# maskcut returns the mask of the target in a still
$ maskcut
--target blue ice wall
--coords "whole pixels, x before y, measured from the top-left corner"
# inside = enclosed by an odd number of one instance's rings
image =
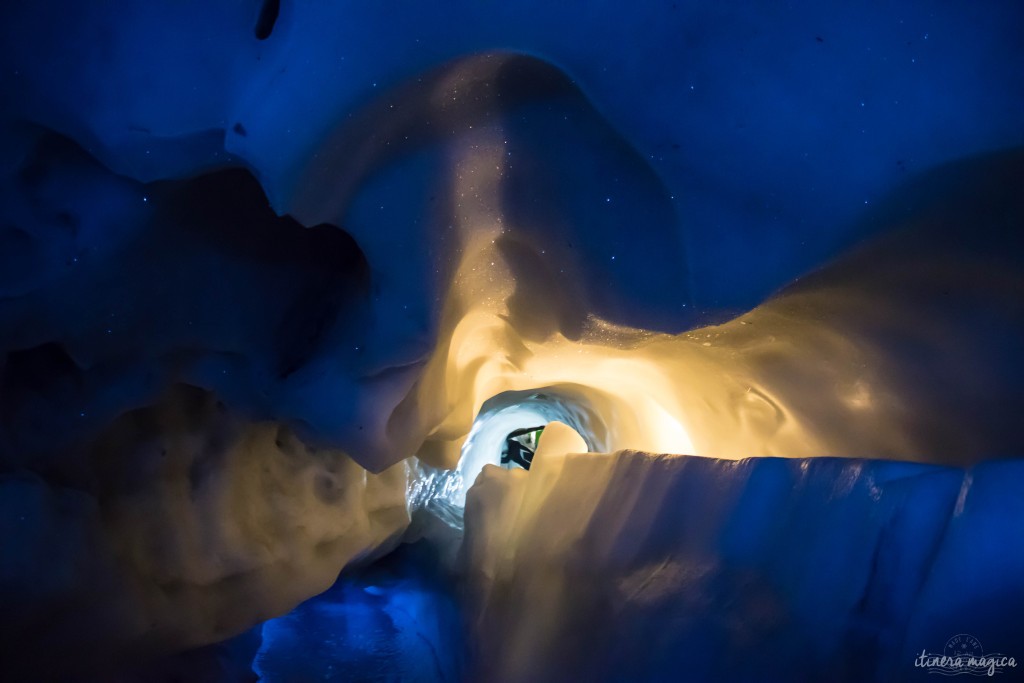
[[[469,493],[466,511],[466,556],[471,559],[469,581],[478,599],[472,610],[478,641],[473,669],[479,681],[818,681],[849,682],[930,680],[929,668],[916,663],[922,653],[950,654],[947,643],[959,634],[969,634],[981,651],[1008,657],[998,668],[1001,680],[1021,680],[1024,632],[1018,615],[1024,607],[1024,554],[1015,539],[1024,520],[1024,506],[1016,484],[1024,472],[1022,460],[985,463],[967,470],[885,461],[754,458],[740,462],[623,452],[610,455],[570,455],[552,462],[536,461],[528,476],[517,479],[492,466]],[[518,510],[514,518],[495,522],[494,510]],[[474,565],[472,559],[498,557],[491,563]]]
[[[853,219],[908,174],[965,155],[1024,143],[1024,63],[1021,7],[1017,2],[951,3],[910,2],[868,8],[853,2],[733,3],[726,5],[665,1],[629,5],[588,2],[446,3],[443,8],[409,2],[332,4],[286,0],[268,38],[255,37],[261,2],[120,3],[117,7],[49,1],[8,5],[2,24],[4,119],[36,121],[73,137],[115,170],[145,180],[191,172],[199,166],[234,160],[255,166],[277,209],[287,211],[298,169],[308,166],[322,135],[362,104],[444,62],[478,51],[504,49],[540,56],[564,71],[669,187],[687,243],[694,296],[700,307],[745,308],[859,238]]]

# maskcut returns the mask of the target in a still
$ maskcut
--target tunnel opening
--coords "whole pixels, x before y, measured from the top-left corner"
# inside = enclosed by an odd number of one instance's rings
[[[263,0],[254,30],[256,38],[261,41],[268,39],[272,33],[279,16],[280,10],[280,0]]]
[[[604,421],[582,394],[565,387],[548,387],[525,391],[507,391],[496,395],[484,402],[462,447],[457,470],[463,483],[459,490],[457,504],[464,505],[466,492],[486,465],[494,465],[509,469],[530,470],[548,424],[560,421],[578,434],[589,452],[604,450],[607,431]]]
[[[501,453],[500,464],[509,469],[518,468],[529,470],[532,464],[533,458],[538,446],[541,435],[545,429],[545,425],[529,427],[517,429],[510,433],[506,437]]]
[[[546,434],[550,443],[547,448],[570,449],[562,452],[601,452],[607,447],[607,431],[605,424],[582,394],[576,395],[578,387],[562,386],[539,390],[503,392],[484,402],[462,446],[459,462],[454,469],[433,466],[419,458],[414,458],[407,493],[407,506],[411,516],[420,520],[415,525],[422,529],[425,517],[431,520],[425,524],[437,529],[436,522],[441,522],[447,536],[453,530],[459,540],[464,529],[464,513],[468,491],[486,466],[491,465],[507,470],[530,471]]]

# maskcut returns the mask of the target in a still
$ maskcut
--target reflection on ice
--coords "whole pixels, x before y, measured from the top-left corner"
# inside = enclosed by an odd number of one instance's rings
[[[448,526],[461,531],[463,527],[463,511],[465,496],[465,487],[461,471],[433,467],[413,457],[411,461],[407,498],[407,504],[411,518],[421,511],[428,512]]]

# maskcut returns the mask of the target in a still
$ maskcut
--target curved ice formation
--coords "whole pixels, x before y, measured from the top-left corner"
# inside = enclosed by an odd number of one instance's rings
[[[1014,152],[949,166],[897,193],[870,220],[897,221],[901,228],[812,273],[752,310],[724,323],[669,336],[611,325],[591,317],[576,338],[559,331],[537,340],[522,332],[513,311],[519,285],[455,282],[449,307],[462,306],[444,319],[456,320],[408,400],[434,412],[435,429],[426,440],[427,453],[451,453],[487,401],[506,392],[553,392],[590,417],[580,432],[600,450],[632,449],[734,458],[753,456],[813,457],[825,455],[862,456],[970,464],[994,454],[1020,452],[1022,436],[1010,405],[1017,405],[1022,375],[1014,351],[1021,334],[1022,236],[1015,228],[1024,218],[1018,180],[1024,172],[1024,154]],[[497,246],[485,242],[479,253],[465,252],[467,263],[500,262]],[[535,296],[530,313],[553,316],[557,303]]]
[[[190,387],[176,387],[154,406],[129,412],[115,420],[79,457],[85,477],[73,486],[51,470],[49,480],[28,471],[0,477],[0,502],[5,540],[17,551],[4,553],[0,560],[5,616],[0,626],[6,655],[5,670],[13,677],[46,677],[105,667],[167,652],[223,640],[256,623],[291,609],[296,603],[331,586],[341,566],[387,552],[396,545],[409,520],[406,502],[408,468],[404,462],[378,475],[369,474],[339,450],[309,447],[283,424],[248,421],[208,393]],[[62,654],[49,663],[34,656],[48,647]]]
[[[586,396],[579,396],[575,402],[556,391],[550,389],[538,392],[506,393],[494,397],[484,404],[463,444],[458,464],[455,470],[466,484],[452,501],[463,507],[465,503],[465,491],[476,479],[485,465],[499,465],[503,443],[508,435],[516,429],[532,426],[542,427],[556,421],[567,425],[580,435],[586,434],[589,441],[584,440],[583,451],[606,452],[603,430],[599,417],[586,407]]]
[[[388,550],[415,514],[459,482],[452,474],[475,420],[498,398],[548,393],[565,401],[561,415],[597,450],[697,454],[719,458],[845,456],[897,458],[967,465],[1022,452],[1021,414],[1021,104],[1018,8],[912,7],[850,13],[819,2],[731,11],[689,2],[635,5],[533,2],[495,6],[457,0],[449,16],[424,3],[394,11],[373,4],[281,2],[273,26],[262,2],[82,3],[43,0],[6,4],[0,12],[0,515],[1,662],[39,676],[218,641],[323,589],[340,569]],[[934,25],[958,37],[950,50],[921,45]]]

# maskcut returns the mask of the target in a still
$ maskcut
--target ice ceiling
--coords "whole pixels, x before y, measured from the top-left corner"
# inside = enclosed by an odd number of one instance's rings
[[[1024,602],[1024,555],[1020,551],[1024,386],[1024,18],[1015,3],[863,9],[852,3],[652,3],[619,7],[601,3],[316,3],[300,0],[86,3],[46,1],[5,5],[0,23],[0,587],[4,664],[23,677],[98,671],[227,639],[329,588],[344,567],[363,566],[397,547],[425,495],[467,503],[462,565],[484,680],[661,679],[689,652],[714,655],[695,677],[750,676],[772,651],[808,656],[802,675],[847,680],[887,676],[940,629],[979,629],[1024,658],[1024,636],[1006,625]],[[531,474],[483,468],[508,431],[537,421],[570,424],[579,436],[552,431]],[[607,625],[642,624],[615,649]],[[938,609],[952,585],[964,590],[962,603]],[[752,668],[714,668],[732,652]],[[579,658],[603,642],[608,659]],[[546,604],[543,629],[528,606]]]

